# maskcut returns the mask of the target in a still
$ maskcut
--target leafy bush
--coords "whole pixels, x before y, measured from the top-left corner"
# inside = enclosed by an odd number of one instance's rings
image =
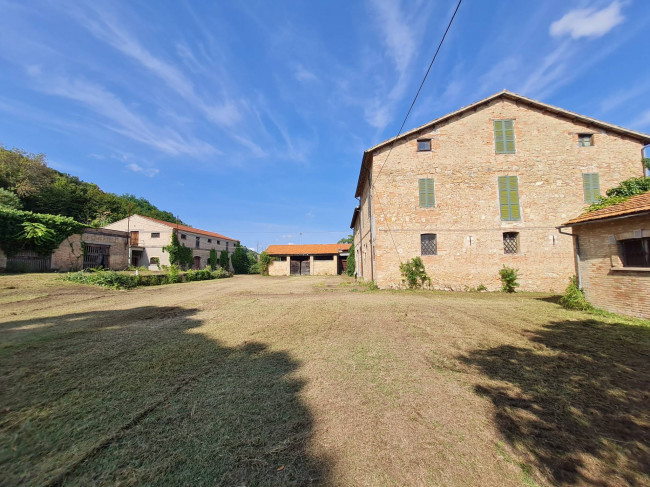
[[[186,269],[193,265],[193,251],[192,249],[180,244],[177,233],[175,230],[172,232],[170,244],[162,249],[164,252],[168,252],[170,256],[170,263],[178,265],[182,268]]]
[[[49,255],[67,238],[72,235],[83,231],[84,226],[71,218],[54,215],[34,213],[0,206],[0,246],[7,256],[12,256],[23,250],[32,250],[41,255]]]
[[[230,268],[230,260],[229,255],[227,250],[222,250],[220,254],[219,263],[220,267],[228,272]]]
[[[263,251],[260,253],[258,265],[259,269],[259,273],[263,275],[268,275],[269,273],[269,267],[272,260],[271,256],[265,251]]]
[[[400,264],[400,269],[402,276],[402,282],[406,284],[409,289],[417,289],[422,287],[426,284],[430,284],[431,280],[427,274],[423,263],[420,257],[416,257],[404,263]]]
[[[347,267],[346,272],[348,276],[354,276],[355,274],[355,269],[356,265],[355,258],[355,253],[354,244],[352,243],[349,249],[349,254],[347,260]]]
[[[619,186],[606,190],[607,197],[602,198],[588,207],[586,211],[590,212],[620,203],[630,198],[630,197],[650,191],[650,177],[640,177],[638,178],[631,178],[620,183]]]
[[[576,276],[570,277],[570,282],[559,302],[561,306],[567,309],[578,310],[589,310],[593,308],[586,300],[583,291],[579,288]]]
[[[8,207],[9,208],[18,210],[22,209],[23,205],[19,197],[13,192],[4,188],[0,188],[0,206]]]
[[[215,271],[217,267],[218,259],[216,250],[213,248],[214,249],[210,249],[210,252],[208,261],[211,271]]]
[[[65,280],[82,284],[91,284],[103,287],[118,289],[130,289],[138,286],[138,276],[115,272],[116,271],[106,271],[90,272],[78,271],[80,272],[69,273],[63,278]]]
[[[502,292],[514,293],[520,285],[517,281],[518,277],[518,269],[511,268],[504,265],[502,269],[499,272],[502,283]]]
[[[235,275],[236,274],[248,274],[249,272],[250,262],[245,248],[240,245],[236,245],[235,249],[231,257],[231,260]]]

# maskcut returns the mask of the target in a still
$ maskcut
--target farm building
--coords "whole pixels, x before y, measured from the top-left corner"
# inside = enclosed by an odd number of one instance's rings
[[[102,267],[108,269],[121,270],[128,267],[128,234],[122,231],[93,228],[85,228],[82,233],[72,235],[64,240],[51,255],[40,255],[33,251],[23,251],[8,258],[0,249],[0,268],[5,268],[10,271],[31,272],[37,272],[58,271],[63,272]]]
[[[129,232],[129,260],[132,266],[144,266],[151,270],[155,270],[164,265],[169,265],[169,254],[163,251],[163,247],[170,245],[172,234],[177,232],[180,244],[193,249],[194,269],[201,269],[207,266],[211,248],[219,252],[226,250],[230,257],[239,241],[216,233],[178,224],[139,215],[133,215],[105,226],[104,228]]]
[[[350,244],[310,244],[306,245],[270,245],[266,251],[273,259],[269,267],[269,274],[273,276],[290,275],[335,275],[345,272],[347,265],[347,260]]]
[[[435,288],[462,289],[484,285],[492,291],[500,288],[499,270],[505,266],[519,269],[521,290],[562,291],[574,273],[572,237],[558,234],[556,227],[582,211],[608,189],[629,178],[643,176],[642,151],[650,141],[650,136],[581,115],[509,92],[503,91],[368,149],[363,155],[356,193],[359,203],[352,220],[356,265],[360,278],[375,281],[381,288],[401,286],[400,263],[420,255]]]
[[[650,192],[635,196],[624,202],[581,215],[565,223],[564,226],[571,228],[575,243],[575,263],[576,275],[588,301],[595,307],[616,313],[650,319]]]

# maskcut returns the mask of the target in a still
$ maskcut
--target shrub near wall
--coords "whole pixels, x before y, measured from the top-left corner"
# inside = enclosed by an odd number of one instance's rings
[[[193,271],[193,270],[181,273],[176,269],[172,268],[166,274],[142,274],[138,275],[112,271],[97,271],[93,272],[83,271],[69,273],[63,277],[64,280],[81,284],[90,284],[113,289],[132,289],[138,287],[152,286],[197,281],[218,279],[232,277],[231,273],[222,269],[215,271],[211,271],[207,269]]]

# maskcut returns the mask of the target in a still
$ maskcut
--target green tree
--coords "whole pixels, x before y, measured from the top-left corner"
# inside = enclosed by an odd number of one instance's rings
[[[354,240],[354,236],[352,235],[347,235],[349,236],[344,238],[338,239],[340,240],[336,243],[344,243],[353,244]]]
[[[250,262],[245,248],[241,245],[237,244],[233,253],[231,257],[232,266],[235,274],[248,274],[250,265]]]
[[[193,263],[193,250],[180,243],[178,238],[177,231],[173,230],[170,243],[168,246],[163,247],[163,251],[169,253],[170,257],[170,263],[173,265],[177,265],[185,269],[191,267]]]
[[[19,197],[13,192],[4,188],[0,188],[0,206],[19,210],[22,209],[22,203]]]
[[[212,271],[216,270],[218,261],[217,253],[215,249],[210,249],[209,259],[208,260],[210,267]]]
[[[347,260],[347,267],[346,272],[348,276],[354,276],[355,274],[355,253],[354,244],[352,244],[349,249],[349,254]]]
[[[630,197],[650,191],[650,177],[641,177],[637,178],[631,178],[622,182],[616,187],[609,189],[606,193],[607,197],[601,199],[587,208],[588,213],[589,212],[593,211],[620,203],[630,198]]]
[[[259,270],[260,274],[264,275],[268,275],[269,273],[269,267],[272,260],[271,256],[265,251],[264,251],[260,253],[259,258]]]
[[[220,254],[219,264],[221,268],[227,271],[231,270],[230,269],[230,261],[229,254],[227,250],[222,250]]]

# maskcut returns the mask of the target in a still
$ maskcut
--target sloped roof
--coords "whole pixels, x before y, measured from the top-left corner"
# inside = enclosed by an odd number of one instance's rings
[[[266,251],[269,255],[308,255],[337,254],[341,251],[345,251],[349,250],[351,244],[343,243],[339,244],[318,244],[296,245],[270,245]]]
[[[650,212],[650,192],[634,196],[624,202],[591,212],[585,213],[565,223],[564,226],[568,226],[616,217],[629,216],[636,214]]]
[[[141,215],[136,215],[138,216],[167,226],[180,231],[213,237],[238,242],[238,240],[220,234],[199,229],[184,225],[174,223],[145,216]]]
[[[387,146],[397,141],[401,140],[445,122],[468,111],[473,110],[498,98],[507,99],[526,104],[559,116],[591,125],[638,140],[645,145],[650,144],[650,135],[611,124],[532,99],[523,96],[513,92],[504,90],[495,94],[415,128],[398,136],[384,141],[365,151],[362,160],[355,197],[361,197],[362,183],[370,163],[370,156],[374,151]]]
[[[351,229],[354,229],[355,224],[358,217],[360,213],[360,208],[358,205],[354,210],[350,226]]]

